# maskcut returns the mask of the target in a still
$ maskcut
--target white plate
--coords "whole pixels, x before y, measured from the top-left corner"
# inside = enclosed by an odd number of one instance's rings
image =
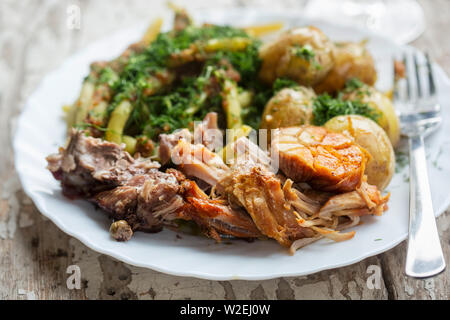
[[[78,95],[83,77],[87,74],[90,62],[115,57],[130,43],[140,37],[146,27],[142,25],[119,33],[97,42],[72,56],[57,70],[45,77],[37,90],[30,96],[20,117],[14,143],[16,168],[26,193],[32,198],[39,210],[65,232],[75,237],[92,249],[111,256],[130,264],[149,268],[169,274],[217,280],[243,279],[250,280],[268,279],[283,276],[296,276],[309,274],[323,270],[348,265],[390,249],[406,238],[408,221],[408,184],[405,180],[406,171],[396,174],[389,188],[392,193],[388,211],[381,217],[367,217],[362,225],[355,228],[357,234],[352,240],[338,243],[322,240],[300,250],[293,256],[274,241],[257,241],[250,243],[243,241],[234,241],[230,244],[216,244],[214,240],[182,234],[179,240],[174,231],[166,230],[156,234],[136,233],[128,243],[120,243],[110,239],[108,231],[110,220],[100,211],[95,210],[91,204],[85,201],[70,201],[62,196],[60,185],[46,169],[45,157],[65,142],[65,126],[61,105],[74,101]],[[195,20],[221,24],[227,23],[242,26],[283,20],[287,27],[305,25],[316,25],[334,40],[357,40],[369,38],[369,48],[375,57],[379,74],[378,88],[388,89],[392,85],[391,58],[394,53],[399,52],[401,48],[389,40],[362,31],[305,18],[296,13],[271,12],[254,10],[228,10],[224,12],[212,11],[208,12],[200,11],[195,14]],[[447,129],[450,119],[447,107],[450,102],[450,83],[445,74],[438,66],[434,66],[440,102],[443,106],[444,123],[440,131],[426,141],[429,158],[429,172],[436,214],[442,213],[449,204],[450,161],[447,154],[441,151],[450,147],[450,136]],[[169,19],[165,27],[170,27]]]

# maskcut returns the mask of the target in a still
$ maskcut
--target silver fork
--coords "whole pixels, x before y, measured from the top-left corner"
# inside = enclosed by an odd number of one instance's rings
[[[408,245],[405,271],[408,276],[422,278],[433,276],[443,271],[446,267],[437,229],[429,184],[424,144],[424,138],[439,127],[441,122],[440,107],[437,101],[436,89],[432,67],[428,54],[425,55],[425,63],[426,72],[424,76],[419,63],[419,57],[417,53],[412,54],[404,53],[403,60],[406,71],[406,88],[402,91],[396,86],[394,93],[396,107],[400,106],[400,119],[402,135],[407,136],[409,140],[410,176],[409,227]],[[414,56],[411,63],[410,55]],[[412,69],[413,72],[407,71]]]

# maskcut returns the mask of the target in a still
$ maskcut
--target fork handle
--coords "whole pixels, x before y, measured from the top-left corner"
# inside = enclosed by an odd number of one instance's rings
[[[423,135],[409,137],[410,176],[409,233],[407,254],[405,271],[408,276],[421,278],[428,277],[438,274],[445,269],[445,262],[436,225],[436,221],[433,209],[428,177]]]

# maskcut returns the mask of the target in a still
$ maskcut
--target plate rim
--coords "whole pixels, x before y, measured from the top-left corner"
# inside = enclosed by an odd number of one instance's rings
[[[49,219],[61,230],[70,236],[75,238],[89,248],[99,253],[107,255],[131,265],[149,269],[174,276],[191,277],[199,279],[212,280],[246,280],[250,281],[265,280],[283,277],[303,276],[316,273],[321,271],[334,269],[355,264],[365,259],[387,251],[393,248],[407,238],[407,232],[399,236],[377,250],[373,250],[341,263],[329,264],[307,271],[275,273],[267,273],[263,276],[250,274],[230,275],[209,274],[202,271],[176,271],[158,266],[151,263],[140,263],[129,258],[125,255],[114,252],[114,249],[103,248],[89,240],[86,236],[73,231],[56,215],[48,214],[45,208],[45,201],[40,194],[33,190],[31,190],[24,172],[19,169],[20,163],[19,133],[23,125],[25,115],[32,105],[30,102],[33,98],[49,80],[53,76],[62,68],[91,47],[95,46],[99,42],[105,41],[116,36],[120,33],[141,28],[143,24],[136,24],[129,27],[100,38],[93,41],[86,46],[81,48],[66,58],[56,68],[45,74],[39,83],[27,98],[21,111],[18,117],[12,143],[14,158],[14,166],[24,191],[32,200],[41,214]],[[312,23],[313,21],[331,26],[336,25],[342,28],[352,30],[352,27],[334,24],[320,19],[311,19],[297,12],[281,10],[270,11],[265,9],[255,9],[253,14],[257,15],[266,14],[279,14],[287,16],[296,17]],[[409,45],[400,45],[385,37],[373,33],[368,30],[359,30],[368,36],[378,38],[389,42],[393,45],[419,51],[421,51]],[[443,205],[435,211],[436,217],[440,216],[450,206],[450,194],[445,200]],[[437,64],[433,62],[433,68],[440,73],[440,75],[450,86],[450,79],[443,69]],[[234,14],[250,9],[248,8],[232,8],[229,12]],[[206,10],[198,10],[202,13],[210,11],[210,9]]]

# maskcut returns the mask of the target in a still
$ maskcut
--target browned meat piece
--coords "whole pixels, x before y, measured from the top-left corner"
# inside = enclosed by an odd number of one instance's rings
[[[313,196],[308,196],[304,193],[300,192],[297,188],[292,188],[292,180],[287,179],[283,187],[283,191],[286,199],[289,203],[297,212],[304,213],[308,216],[311,216],[317,213],[326,200],[324,201]],[[328,195],[327,199],[331,195]]]
[[[324,219],[329,219],[333,216],[350,216],[375,215],[380,216],[387,209],[387,205],[390,195],[382,196],[376,186],[370,185],[367,182],[367,178],[365,175],[361,186],[354,191],[332,196],[319,211],[319,216]]]
[[[81,131],[72,131],[67,148],[61,148],[60,153],[48,157],[49,168],[56,178],[61,181],[65,195],[85,197],[110,214],[114,220],[123,220],[131,230],[122,228],[116,232],[116,238],[122,241],[127,240],[135,230],[147,231],[152,232],[161,230],[165,223],[169,223],[174,219],[182,219],[193,220],[201,226],[210,237],[220,240],[219,234],[223,234],[247,238],[254,238],[261,235],[248,215],[238,210],[234,210],[223,200],[213,200],[203,193],[193,181],[187,181],[182,173],[174,169],[168,169],[165,173],[156,169],[156,165],[152,162],[134,159],[118,145],[86,136]],[[198,145],[198,149],[212,156],[214,154],[202,145]],[[208,157],[207,165],[213,164]],[[185,140],[180,140],[190,146]],[[222,163],[223,169],[227,167]]]
[[[222,135],[218,128],[217,122],[218,118],[217,113],[213,112],[207,114],[201,123],[194,128],[194,136],[188,129],[184,129],[168,134],[160,134],[159,139],[159,149],[158,151],[161,164],[165,165],[171,161],[172,152],[173,148],[177,145],[180,140],[184,140],[190,143],[201,144],[207,147],[208,149],[213,150],[222,144]]]
[[[298,186],[294,189],[292,180],[286,179],[283,186],[280,179],[267,167],[250,161],[235,164],[226,176],[219,182],[218,189],[226,195],[231,201],[245,208],[262,234],[275,239],[284,246],[291,246],[291,252],[298,248],[322,237],[326,237],[336,241],[341,241],[350,239],[354,236],[354,232],[340,233],[343,228],[356,225],[359,221],[359,216],[363,214],[371,214],[380,215],[386,208],[386,203],[389,196],[382,197],[375,186],[368,185],[364,176],[360,186],[354,191],[336,195],[332,193],[314,190],[306,186]]]
[[[231,208],[225,200],[212,200],[192,181],[187,180],[183,183],[184,197],[186,201],[186,205],[179,211],[179,217],[186,220],[192,220],[202,227],[206,235],[220,242],[220,237],[219,233],[229,235],[240,238],[257,238],[262,236],[252,220],[246,213],[240,210]]]
[[[131,218],[134,214],[137,207],[138,187],[134,186],[121,186],[115,188],[111,190],[104,191],[97,194],[90,200],[108,213],[111,217],[116,220],[127,220],[133,227],[137,224]]]
[[[67,197],[88,196],[93,195],[101,191],[110,189],[123,184],[135,175],[144,174],[155,170],[159,167],[158,163],[149,161],[145,159],[134,159],[124,150],[122,146],[96,138],[88,137],[81,131],[72,129],[70,134],[68,146],[60,149],[58,154],[54,154],[47,157],[48,164],[48,168],[57,180],[61,180],[63,192]]]
[[[133,230],[152,232],[160,231],[164,224],[169,223],[175,219],[192,220],[201,227],[206,235],[220,242],[220,235],[229,235],[241,238],[254,238],[262,236],[251,219],[246,213],[239,210],[232,209],[225,200],[212,200],[193,181],[187,180],[181,181],[181,187],[174,174],[176,170],[170,168],[166,173],[158,172],[158,176],[137,176],[129,181],[129,185],[122,186],[98,194],[90,200],[106,211],[116,220],[125,220]]]
[[[140,229],[153,229],[155,225],[161,225],[165,221],[172,220],[176,211],[183,206],[184,202],[182,196],[178,194],[180,190],[180,186],[176,178],[172,175],[158,172],[158,176],[153,179],[146,179],[142,186],[142,189],[138,196],[138,203],[136,213],[137,218],[140,223]]]
[[[130,240],[133,234],[133,232],[129,224],[124,220],[120,220],[112,223],[110,227],[110,233],[112,237],[118,241],[126,241]]]
[[[177,145],[180,140],[192,141],[192,135],[188,129],[183,129],[170,134],[159,134],[159,147],[158,151],[161,164],[164,165],[171,161],[172,149]]]
[[[262,234],[275,239],[284,246],[290,246],[293,241],[300,238],[308,237],[312,237],[316,234],[310,229],[301,227],[297,221],[297,217],[292,209],[283,192],[280,181],[274,174],[261,165],[252,165],[240,164],[233,167],[229,174],[220,182],[221,187],[227,194],[232,195],[237,202],[246,209]]]
[[[153,141],[147,137],[143,136],[136,138],[136,148],[135,152],[139,154],[140,156],[144,157],[148,157],[152,156],[155,147]]]
[[[223,137],[218,127],[218,115],[214,112],[209,112],[205,117],[201,123],[194,128],[194,144],[202,144],[211,150],[216,150],[222,146],[223,141]]]
[[[226,155],[228,165],[232,165],[241,163],[245,163],[247,164],[251,163],[256,164],[260,164],[268,168],[271,166],[271,159],[266,151],[262,150],[261,148],[246,137],[241,137],[227,147],[229,154]]]
[[[209,185],[214,186],[228,169],[221,157],[212,151],[222,145],[222,135],[218,128],[217,121],[217,114],[212,112],[207,114],[202,122],[195,127],[193,138],[190,132],[186,129],[170,134],[160,136],[159,156],[163,164],[167,163],[171,160],[182,172],[188,176],[197,178],[205,182]]]
[[[175,219],[175,212],[184,205],[183,198],[179,195],[180,189],[179,179],[183,179],[182,174],[171,169],[165,173],[155,170],[145,175],[138,175],[129,180],[126,185],[120,186],[113,189],[101,192],[94,196],[91,201],[109,213],[115,220],[126,220],[131,226],[133,230],[139,230],[151,232],[161,230],[163,223]]]
[[[177,165],[178,169],[188,176],[200,179],[212,186],[216,185],[219,181],[229,169],[223,162],[222,158],[201,144],[194,145],[184,140],[180,140],[176,146],[172,150],[172,154],[171,156],[173,163]]]
[[[352,191],[361,184],[366,162],[367,160],[365,150],[356,144],[351,139],[340,133],[332,133],[321,127],[307,126],[298,127],[282,128],[275,130],[272,145],[272,150],[279,155],[279,167],[285,173],[287,177],[297,182],[308,182],[314,189],[328,191],[339,191],[341,192]]]

